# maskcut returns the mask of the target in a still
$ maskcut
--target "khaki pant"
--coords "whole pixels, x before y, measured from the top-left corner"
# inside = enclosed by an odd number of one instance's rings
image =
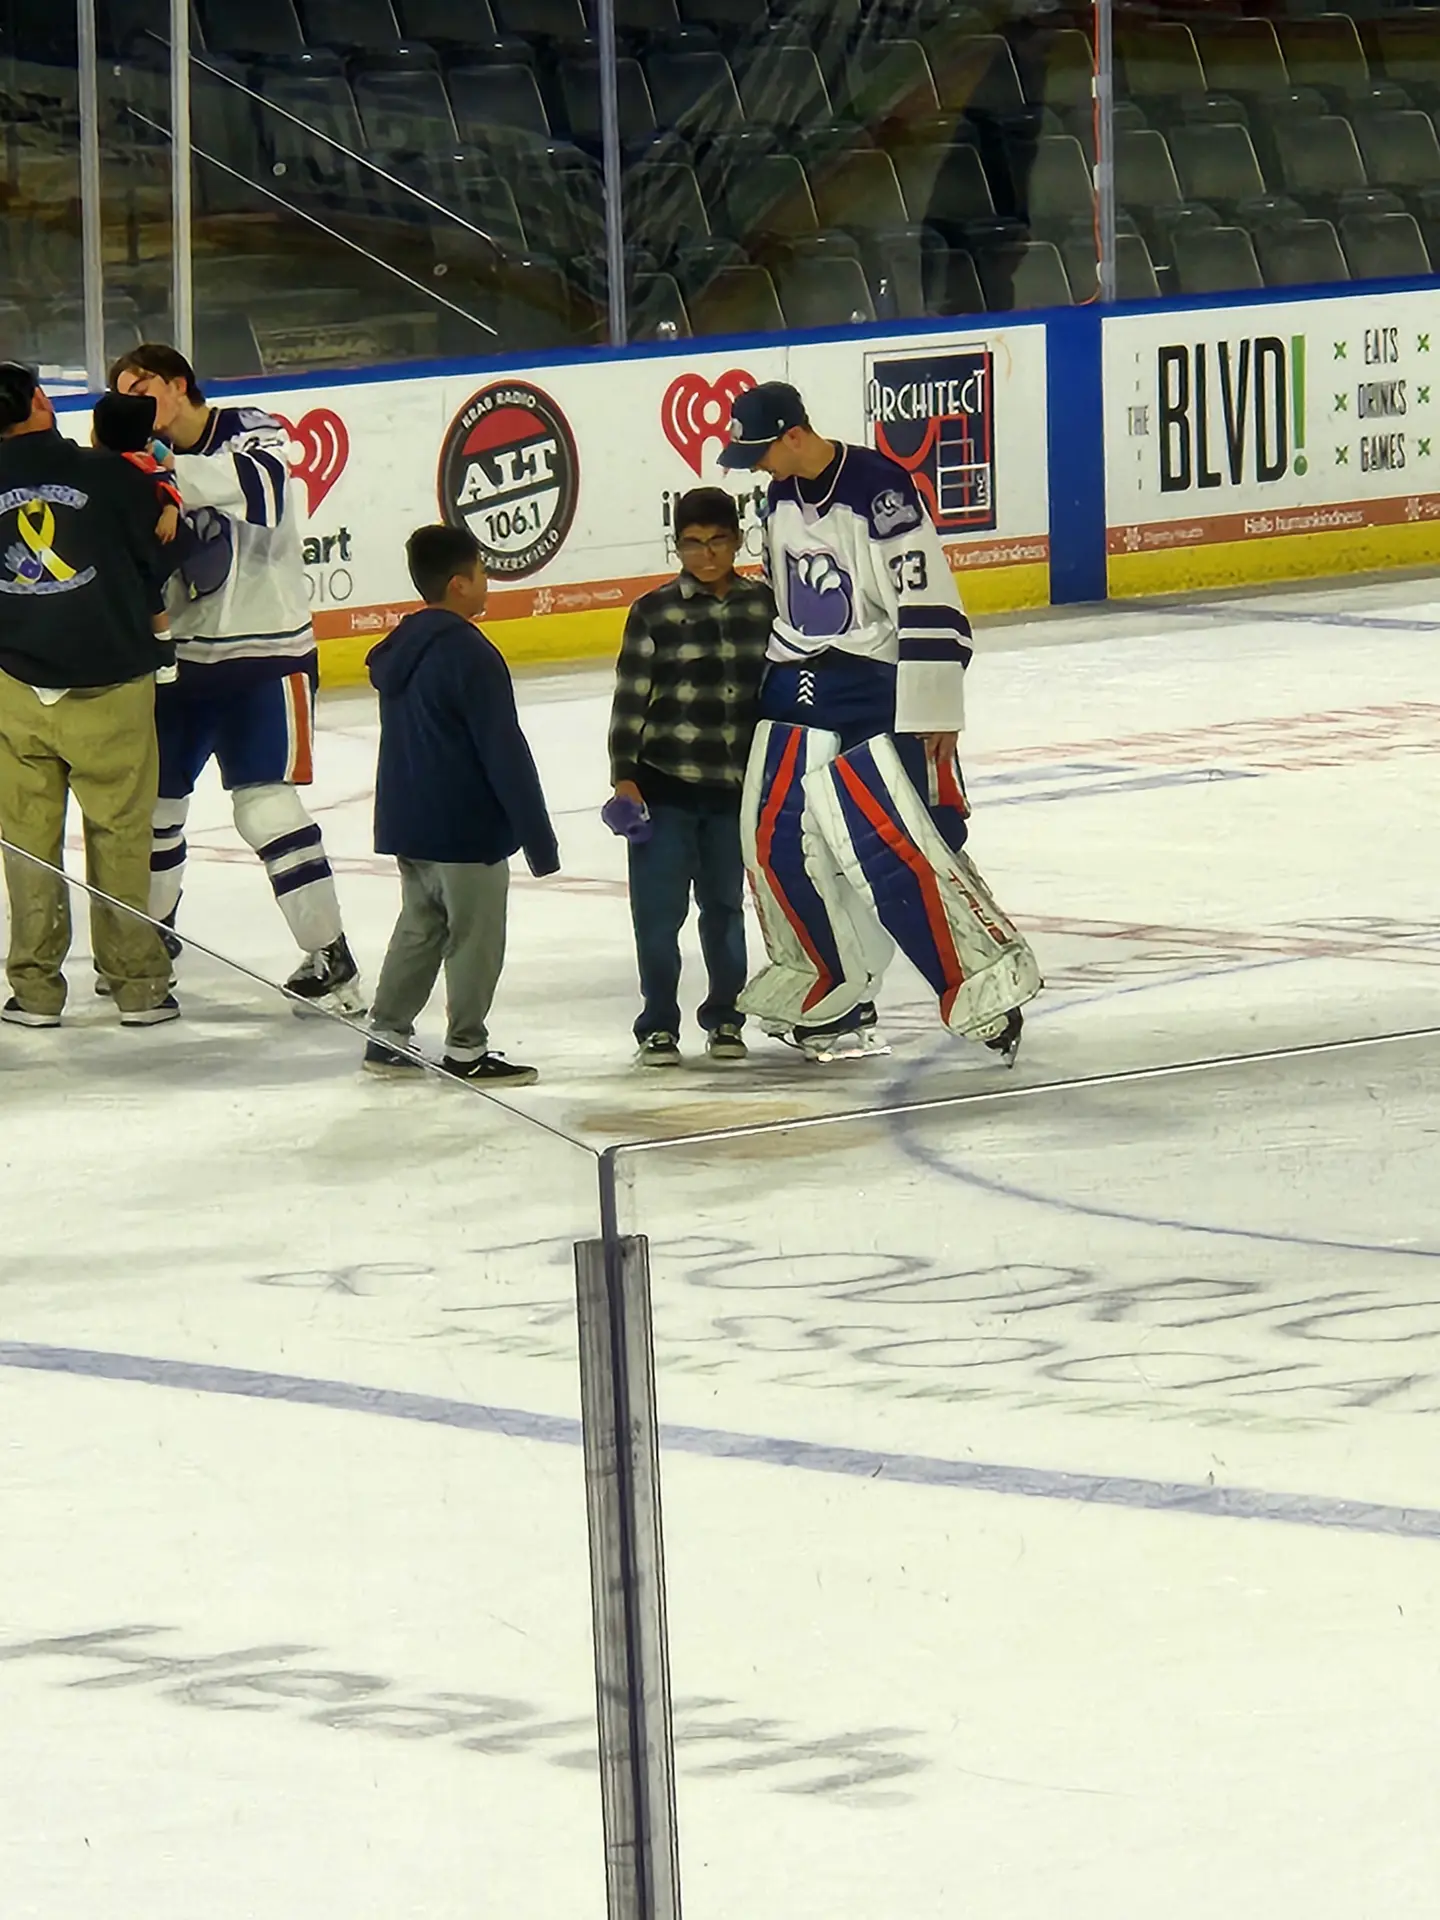
[[[158,756],[154,725],[154,681],[148,677],[113,687],[74,690],[47,706],[30,687],[0,671],[0,830],[9,843],[60,868],[69,793],[73,793],[83,815],[89,884],[123,903],[145,910],[148,901],[151,821],[158,790]],[[11,920],[7,973],[15,999],[29,1013],[58,1014],[65,1004],[66,983],[61,969],[72,939],[69,888],[65,882],[6,850],[5,869]],[[157,1005],[167,994],[170,963],[157,934],[144,922],[96,904],[90,914],[95,960],[121,1011],[140,1011]]]

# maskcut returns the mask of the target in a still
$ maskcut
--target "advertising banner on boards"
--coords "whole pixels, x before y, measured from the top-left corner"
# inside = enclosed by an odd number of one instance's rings
[[[1424,294],[1399,293],[1198,309],[1168,306],[1103,322],[1109,591],[1121,595],[1305,577],[1415,563],[1433,553],[1440,502],[1440,467],[1436,459],[1440,355],[1433,300]]]
[[[818,431],[834,438],[880,445],[907,468],[930,504],[968,603],[979,610],[1044,604],[1049,596],[1044,327],[1021,326],[713,352],[689,342],[683,352],[580,360],[501,372],[476,369],[415,378],[348,379],[224,396],[258,405],[281,418],[290,433],[291,470],[307,514],[307,575],[324,668],[331,682],[359,678],[367,648],[415,602],[402,551],[414,526],[443,518],[472,529],[493,581],[486,628],[516,661],[564,660],[613,651],[630,601],[675,571],[671,534],[674,503],[691,486],[720,483],[739,495],[746,563],[758,565],[764,478],[725,475],[717,465],[734,394],[759,381],[784,377],[801,388]]]

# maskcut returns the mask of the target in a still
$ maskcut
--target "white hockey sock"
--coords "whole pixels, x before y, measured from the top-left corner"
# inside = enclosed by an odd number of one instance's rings
[[[154,919],[171,922],[182,893],[187,852],[184,830],[189,804],[189,798],[162,798],[157,802],[152,819],[151,875],[148,911]]]
[[[278,903],[300,948],[307,953],[319,952],[341,938],[343,929],[332,872],[325,852],[320,829],[308,814],[293,786],[277,784],[239,788],[232,794],[236,829],[263,861]]]

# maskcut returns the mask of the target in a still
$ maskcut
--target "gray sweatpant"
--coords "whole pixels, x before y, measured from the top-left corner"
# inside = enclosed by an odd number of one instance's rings
[[[401,911],[391,937],[372,1004],[371,1025],[377,1039],[401,1046],[410,1040],[415,1020],[428,1002],[443,962],[446,981],[447,1024],[446,1057],[469,1063],[488,1052],[487,1018],[501,971],[505,949],[508,864],[422,862],[398,859],[402,891]]]

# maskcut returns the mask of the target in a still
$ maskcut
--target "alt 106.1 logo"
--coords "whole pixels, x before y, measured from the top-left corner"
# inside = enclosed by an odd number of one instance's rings
[[[450,426],[441,453],[438,485],[441,510],[448,523],[469,528],[480,544],[488,573],[513,580],[536,573],[556,555],[570,530],[578,498],[578,456],[568,422],[549,396],[524,381],[497,382],[472,396]]]

